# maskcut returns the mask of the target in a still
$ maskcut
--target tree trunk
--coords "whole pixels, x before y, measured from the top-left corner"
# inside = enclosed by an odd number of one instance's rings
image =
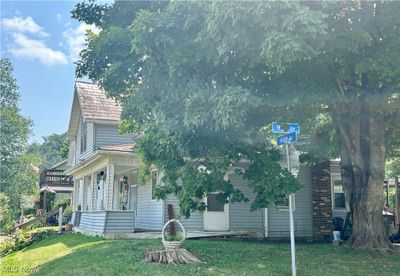
[[[355,112],[351,109],[346,113],[342,115],[338,124],[338,131],[341,149],[341,171],[346,201],[350,209],[352,216],[352,234],[347,243],[352,247],[386,252],[390,252],[393,248],[386,232],[382,213],[383,205],[383,190],[385,158],[385,147],[384,118],[379,112],[373,113],[364,106]]]

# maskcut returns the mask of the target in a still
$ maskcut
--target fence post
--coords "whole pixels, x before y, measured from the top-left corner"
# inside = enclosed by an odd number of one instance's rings
[[[59,209],[58,218],[58,234],[61,234],[62,232],[62,227],[63,213],[63,209],[60,205]]]

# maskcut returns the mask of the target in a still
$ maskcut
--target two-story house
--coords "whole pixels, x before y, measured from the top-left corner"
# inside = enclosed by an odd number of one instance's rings
[[[133,152],[135,142],[133,134],[120,135],[118,128],[120,121],[121,107],[116,101],[106,97],[106,93],[95,84],[76,81],[68,132],[68,138],[70,146],[68,163],[72,167],[64,173],[74,176],[73,216],[72,223],[76,232],[109,237],[129,236],[136,231],[161,231],[163,225],[171,214],[167,211],[172,209],[175,217],[179,215],[179,205],[176,197],[170,196],[165,200],[157,200],[152,193],[155,186],[160,185],[160,172],[153,170],[151,181],[145,185],[137,184],[137,173],[140,161]],[[284,238],[289,236],[289,217],[288,206],[279,206],[250,211],[250,206],[255,195],[245,181],[235,174],[227,176],[251,201],[244,203],[232,203],[223,205],[217,201],[215,193],[205,198],[207,209],[203,212],[194,212],[189,219],[180,219],[188,231],[218,231],[248,233],[261,237]],[[301,164],[298,178],[304,186],[294,195],[295,236],[303,238],[312,239],[331,235],[331,222],[333,211],[338,208],[345,212],[339,188],[333,189],[331,183],[338,181],[338,174],[331,174],[331,171],[338,171],[338,166],[330,164],[323,164],[312,168]],[[333,198],[336,205],[332,206]]]

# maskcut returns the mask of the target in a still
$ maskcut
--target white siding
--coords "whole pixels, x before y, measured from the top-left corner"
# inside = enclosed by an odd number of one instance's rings
[[[164,217],[165,223],[168,219],[168,214],[167,205],[172,203],[173,207],[173,212],[174,218],[176,218],[180,220],[180,221],[184,226],[186,230],[196,231],[200,231],[203,230],[203,213],[198,211],[191,214],[190,218],[186,219],[184,217],[180,217],[180,213],[179,202],[176,196],[172,194],[170,195],[169,195],[165,202],[165,209],[164,207],[165,212]]]
[[[135,228],[134,211],[108,211],[107,214],[105,230],[106,233],[111,233],[109,232],[116,233],[133,233]]]
[[[119,130],[117,125],[106,125],[96,124],[94,130],[95,128],[95,146],[96,150],[99,147],[104,146],[108,146],[122,144],[128,144],[133,143],[133,135],[131,134],[120,135]]]
[[[252,212],[250,209],[251,205],[254,200],[256,196],[253,191],[251,187],[249,187],[247,181],[239,176],[235,175],[231,175],[230,179],[235,186],[235,187],[240,189],[249,200],[248,202],[236,203],[232,203],[229,208],[230,212],[230,230],[258,230],[263,231],[263,210],[259,209]]]
[[[106,218],[106,212],[82,212],[81,214],[81,218],[80,222],[79,227],[96,233],[103,233],[104,231],[105,224]]]
[[[71,140],[70,142],[69,140],[69,147],[68,156],[68,160],[67,164],[70,166],[74,166],[75,164],[75,153],[76,149],[75,145],[76,141],[75,140]]]
[[[230,204],[229,211],[230,230],[258,230],[263,231],[263,214],[262,210],[250,211],[250,206],[256,196],[245,180],[238,176],[232,174],[231,179],[232,183],[244,193],[249,198],[249,202],[243,203],[234,203]],[[204,229],[203,222],[203,213],[198,211],[191,214],[190,218],[186,219],[179,216],[179,211],[180,213],[179,202],[175,195],[169,195],[165,203],[165,221],[168,220],[167,204],[173,204],[174,217],[179,219],[183,224],[187,230],[200,231]]]
[[[82,120],[80,120],[78,127],[77,135],[75,141],[75,164],[79,163],[79,162],[84,160],[89,157],[90,157],[94,150],[94,124],[89,122],[85,125],[87,125],[87,144],[85,152],[81,152],[81,126]]]
[[[151,189],[151,184],[145,185],[138,185],[137,188],[138,193],[137,198],[137,205],[136,228],[139,229],[152,230],[156,230],[161,231],[163,224],[162,220],[163,216],[162,214],[163,210],[163,201],[159,200],[152,200],[151,197],[152,196]]]
[[[296,237],[312,237],[312,196],[311,173],[311,169],[305,166],[301,166],[298,178],[304,186],[295,194],[295,209],[294,213],[295,231]],[[279,210],[275,207],[270,207],[268,210],[268,236],[271,237],[288,238],[290,230],[289,227],[289,212],[286,210]]]

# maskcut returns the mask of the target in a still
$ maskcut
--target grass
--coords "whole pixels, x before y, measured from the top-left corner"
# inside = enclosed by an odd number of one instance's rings
[[[286,244],[276,244],[257,242],[202,240],[187,240],[184,247],[201,258],[204,263],[199,264],[175,266],[171,265],[147,264],[141,261],[143,254],[150,250],[162,249],[161,240],[107,240],[75,234],[67,234],[60,236],[52,236],[38,242],[20,251],[13,253],[3,258],[1,267],[3,275],[26,275],[33,271],[32,275],[287,275],[291,275],[290,258],[290,246]],[[400,255],[383,255],[353,250],[343,247],[337,247],[327,244],[297,244],[297,253],[298,275],[400,275]]]

